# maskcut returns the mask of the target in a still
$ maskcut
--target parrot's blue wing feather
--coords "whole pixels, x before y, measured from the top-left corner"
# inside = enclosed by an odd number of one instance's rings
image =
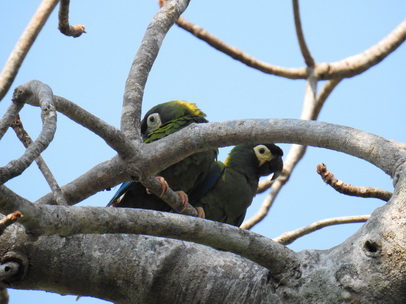
[[[136,183],[132,181],[127,181],[129,182],[124,182],[120,187],[112,198],[107,205],[107,207],[109,207],[111,206],[124,194]]]
[[[214,162],[211,166],[209,171],[202,181],[194,188],[190,194],[188,194],[189,198],[189,202],[190,201],[192,205],[197,201],[198,201],[208,192],[213,188],[220,178],[225,168],[225,166],[220,162]]]

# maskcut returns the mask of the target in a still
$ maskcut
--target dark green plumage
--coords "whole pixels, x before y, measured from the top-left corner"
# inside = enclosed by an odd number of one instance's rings
[[[141,123],[141,132],[145,142],[148,143],[158,140],[179,130],[193,123],[204,123],[208,122],[205,118],[206,114],[201,111],[194,103],[190,103],[185,101],[176,100],[157,105],[150,109],[145,115]],[[217,156],[217,149],[212,149],[207,151],[196,153],[169,167],[158,174],[164,178],[172,190],[177,191],[183,191],[188,194],[193,188],[197,184],[204,179],[208,169],[215,160]],[[119,189],[108,204],[110,206],[138,208],[151,209],[163,211],[171,211],[170,206],[153,194],[149,194],[142,184],[134,182],[125,182]]]
[[[190,196],[191,203],[196,207],[203,207],[206,219],[222,222],[237,226],[240,226],[244,219],[247,209],[250,205],[256,193],[260,177],[269,175],[273,173],[272,180],[280,175],[283,167],[283,160],[282,162],[283,151],[277,146],[273,144],[263,144],[261,145],[239,145],[233,148],[224,163],[220,162],[214,162],[211,166],[208,176],[219,176],[214,186],[209,190],[205,189],[203,185],[194,189]]]

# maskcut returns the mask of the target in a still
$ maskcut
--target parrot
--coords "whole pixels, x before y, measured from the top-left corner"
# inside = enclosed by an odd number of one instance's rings
[[[204,211],[206,219],[225,223],[239,227],[244,220],[247,208],[251,205],[253,199],[256,194],[260,177],[269,175],[273,173],[272,180],[274,180],[281,174],[283,167],[283,152],[281,148],[274,144],[266,144],[252,145],[245,144],[236,146],[231,150],[224,163],[220,161],[214,162],[211,165],[205,180],[190,193],[189,199],[194,207],[202,207]]]
[[[181,100],[173,100],[155,106],[147,112],[141,122],[141,134],[145,143],[150,143],[169,135],[193,123],[207,123],[206,114],[203,112],[193,103]],[[218,149],[211,149],[206,151],[196,153],[165,169],[157,174],[164,179],[159,179],[163,185],[164,190],[167,184],[173,190],[179,193],[184,203],[188,201],[187,194],[192,190],[194,186],[200,183],[205,177],[211,164],[217,160]],[[135,181],[129,181],[123,183],[107,205],[108,206],[150,209],[161,211],[171,211],[171,207],[157,196],[149,193],[147,189],[140,183]]]

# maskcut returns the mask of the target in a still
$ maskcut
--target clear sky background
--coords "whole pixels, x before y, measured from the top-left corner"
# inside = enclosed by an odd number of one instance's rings
[[[156,1],[71,1],[70,24],[85,24],[87,34],[75,39],[61,34],[57,29],[57,9],[51,16],[29,53],[10,91],[0,104],[0,115],[4,114],[11,102],[12,91],[17,86],[30,80],[37,79],[49,85],[55,94],[71,100],[114,126],[119,127],[123,92],[128,72],[145,30],[158,8]],[[301,111],[305,82],[301,80],[288,80],[253,70],[217,51],[175,25],[167,35],[147,83],[144,96],[143,113],[156,104],[175,99],[182,99],[197,103],[211,121],[220,121],[250,118],[299,118]],[[376,167],[364,161],[338,152],[311,147],[278,197],[267,218],[255,227],[254,231],[271,238],[321,219],[340,216],[368,214],[384,203],[380,200],[349,197],[337,193],[323,182],[316,172],[316,165],[323,161],[336,177],[354,185],[371,186],[392,190],[392,180]],[[300,67],[304,65],[295,34],[291,1],[207,1],[192,1],[183,16],[228,43],[239,48],[263,61],[286,67]],[[406,48],[404,44],[381,63],[361,75],[342,81],[329,98],[320,115],[320,120],[352,127],[370,132],[392,140],[406,143],[405,95]],[[343,1],[307,0],[300,3],[303,28],[308,45],[316,62],[332,62],[362,52],[382,39],[404,19],[406,14],[406,2],[402,0],[379,1],[375,0]],[[99,163],[113,157],[116,153],[94,134],[59,114],[56,138],[42,155],[61,185],[66,184]],[[0,61],[3,65],[40,1],[0,1]],[[348,224],[324,229],[300,239],[289,246],[294,250],[332,248],[360,228],[360,224]],[[8,187],[30,200],[34,201],[50,191],[35,163],[21,175],[5,183]],[[10,290],[11,304],[75,303],[75,297],[35,291]],[[11,129],[0,143],[0,167],[20,156],[24,149]],[[41,126],[39,109],[27,105],[20,114],[28,133],[35,139]],[[104,191],[84,201],[80,205],[105,206],[117,188],[112,191]],[[247,218],[254,214],[261,204],[264,196],[258,195],[249,209]],[[80,304],[107,303],[99,299],[81,298]],[[230,148],[223,148],[218,159],[224,160]],[[291,145],[281,144],[286,156]]]

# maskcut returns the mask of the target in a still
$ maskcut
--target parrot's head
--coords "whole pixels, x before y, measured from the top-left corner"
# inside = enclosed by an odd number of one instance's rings
[[[283,161],[282,159],[283,153],[282,149],[274,144],[261,144],[253,147],[254,152],[258,162],[258,170],[259,176],[265,176],[269,175],[273,172],[272,180],[274,180],[282,173],[283,167]]]
[[[208,122],[204,117],[207,115],[199,109],[196,104],[181,100],[174,100],[168,102],[157,105],[150,109],[145,115],[141,122],[141,132],[144,139],[152,132],[165,125],[173,122],[180,118],[187,117],[196,117],[200,118],[204,122]]]
[[[225,162],[226,166],[232,167],[244,174],[258,178],[262,176],[266,176],[273,173],[272,180],[276,179],[281,174],[283,167],[283,159],[282,161],[283,152],[279,147],[274,144],[259,144],[257,145],[238,145],[233,148],[229,154]]]

